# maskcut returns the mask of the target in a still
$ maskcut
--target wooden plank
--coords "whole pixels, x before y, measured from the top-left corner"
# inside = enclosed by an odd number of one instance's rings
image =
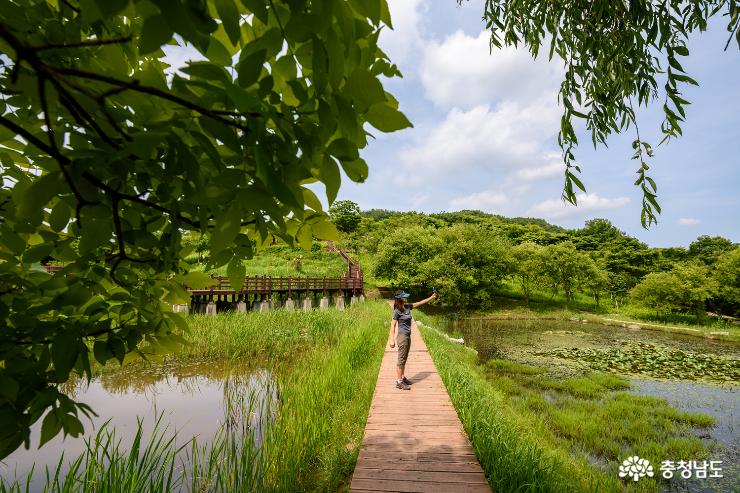
[[[384,355],[369,413],[363,441],[350,485],[351,491],[358,493],[389,491],[412,493],[438,492],[491,493],[490,488],[440,377],[415,324],[412,328],[412,346],[406,368],[413,383],[409,391],[395,389],[395,379],[397,351],[388,347]]]
[[[415,481],[407,481],[400,479],[367,479],[359,478],[352,481],[352,492],[356,488],[371,491],[375,491],[413,493],[437,493],[441,492],[450,493],[490,493],[491,490],[488,484],[473,484],[461,482],[437,482]]]
[[[398,479],[405,481],[421,481],[443,483],[451,482],[456,483],[481,484],[488,484],[484,474],[479,471],[466,472],[456,471],[433,471],[403,470],[403,477]],[[360,479],[378,479],[382,480],[391,479],[397,479],[397,469],[372,468],[355,468],[354,477]]]

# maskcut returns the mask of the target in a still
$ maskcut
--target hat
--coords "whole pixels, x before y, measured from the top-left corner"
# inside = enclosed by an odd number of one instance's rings
[[[410,294],[402,290],[398,290],[395,295],[395,299],[408,298],[410,297]]]

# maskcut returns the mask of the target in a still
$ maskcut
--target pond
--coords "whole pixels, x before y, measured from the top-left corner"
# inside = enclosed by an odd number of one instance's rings
[[[463,336],[465,344],[476,349],[481,363],[503,384],[511,386],[513,371],[518,371],[516,382],[529,390],[537,389],[559,412],[582,392],[588,391],[582,377],[594,371],[616,375],[626,379],[629,394],[662,398],[679,411],[709,415],[715,419],[715,424],[707,429],[696,428],[691,431],[709,448],[709,460],[721,461],[723,478],[712,480],[673,480],[660,482],[659,490],[700,492],[721,491],[735,491],[740,481],[740,416],[738,409],[740,390],[740,344],[665,332],[624,328],[580,321],[536,319],[522,320],[476,319],[447,320],[446,331],[456,337]],[[619,393],[617,385],[610,393],[594,395],[595,402],[608,402],[610,396]],[[557,384],[567,379],[579,383],[583,388]],[[552,396],[563,390],[571,391],[567,398],[556,399]],[[592,462],[607,471],[606,460],[602,457]]]
[[[115,430],[116,440],[120,439],[124,450],[130,445],[141,427],[146,442],[157,429],[166,439],[173,438],[175,449],[195,439],[199,447],[207,447],[216,435],[243,436],[245,428],[257,448],[271,419],[269,415],[278,397],[273,375],[267,370],[253,368],[229,361],[208,361],[204,362],[172,362],[161,364],[136,363],[120,368],[107,369],[89,383],[85,380],[69,381],[63,391],[75,400],[89,405],[99,415],[90,421],[83,417],[84,435],[76,438],[59,435],[38,449],[42,419],[32,427],[30,449],[20,448],[0,463],[0,475],[5,482],[12,482],[15,477],[23,483],[33,469],[29,491],[41,491],[46,483],[46,467],[53,473],[63,452],[62,478],[69,469],[69,462],[87,450],[85,441],[93,439],[100,429]],[[181,467],[188,471],[190,457],[186,446],[178,456]]]

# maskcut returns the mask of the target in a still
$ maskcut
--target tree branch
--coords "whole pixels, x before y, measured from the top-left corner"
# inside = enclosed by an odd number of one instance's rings
[[[70,48],[95,47],[113,44],[120,44],[129,42],[132,40],[132,36],[127,36],[125,37],[101,40],[88,40],[75,43],[63,44],[64,43],[55,44],[51,44],[29,47],[28,49],[38,52],[46,50]]]

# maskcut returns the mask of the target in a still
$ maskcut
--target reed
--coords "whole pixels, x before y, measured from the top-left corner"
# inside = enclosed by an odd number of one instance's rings
[[[215,317],[189,316],[190,331],[187,336],[191,343],[178,358],[251,358],[257,366],[269,369],[273,378],[269,387],[231,398],[227,422],[215,437],[196,437],[182,442],[175,432],[159,424],[152,430],[145,430],[141,423],[132,444],[116,439],[115,429],[104,426],[88,441],[86,453],[70,460],[62,457],[55,471],[47,471],[43,492],[128,492],[335,491],[341,487],[353,469],[359,449],[387,333],[388,307],[383,303],[366,302],[342,312],[331,310],[307,313],[278,311],[267,313],[226,314]],[[0,481],[0,493],[20,493],[40,490],[31,487],[30,477]]]

